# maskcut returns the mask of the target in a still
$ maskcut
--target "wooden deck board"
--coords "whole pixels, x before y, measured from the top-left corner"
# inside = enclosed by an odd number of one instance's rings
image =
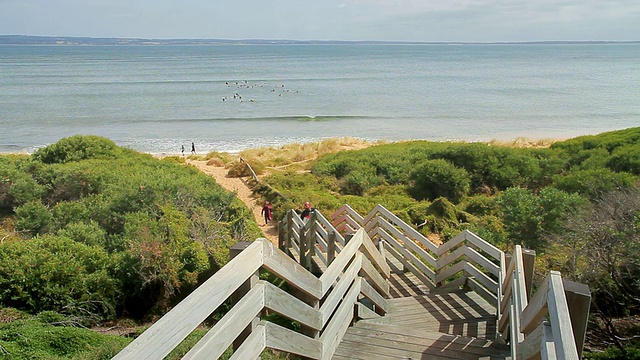
[[[508,355],[508,348],[485,340],[461,337],[447,334],[425,332],[405,327],[365,323],[359,323],[349,329],[333,358],[338,359],[470,359],[505,359]]]
[[[389,311],[386,316],[366,321],[373,323],[396,325],[428,331],[440,332],[455,335],[480,338],[494,339],[497,327],[495,309],[476,293],[458,290],[450,293],[441,293],[393,299],[389,299]]]

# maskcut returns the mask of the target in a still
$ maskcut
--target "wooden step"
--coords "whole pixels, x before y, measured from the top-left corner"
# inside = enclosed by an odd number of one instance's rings
[[[434,332],[427,332],[409,327],[384,324],[376,324],[362,321],[349,328],[332,359],[361,359],[365,360],[388,359],[463,359],[470,360],[485,359],[489,360],[510,359],[508,346],[498,344],[492,341],[458,336]]]
[[[475,292],[467,292],[459,290],[447,293],[439,293],[402,298],[388,299],[389,309],[387,314],[383,317],[367,320],[366,322],[382,324],[387,324],[433,332],[439,332],[454,335],[487,339],[494,339],[497,325],[496,310]]]

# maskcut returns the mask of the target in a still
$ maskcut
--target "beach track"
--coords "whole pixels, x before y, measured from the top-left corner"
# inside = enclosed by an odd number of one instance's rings
[[[262,229],[266,239],[277,246],[277,222],[273,220],[265,226],[263,216],[261,215],[262,203],[262,199],[252,191],[243,178],[228,177],[228,171],[225,167],[221,167],[213,165],[208,165],[206,160],[200,160],[186,159],[186,163],[195,167],[204,173],[214,178],[216,182],[228,191],[235,192],[237,197],[253,212],[256,222]]]

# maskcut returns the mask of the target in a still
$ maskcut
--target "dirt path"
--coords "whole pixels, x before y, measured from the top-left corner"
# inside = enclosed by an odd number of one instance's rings
[[[265,226],[263,216],[261,215],[262,203],[260,198],[255,195],[242,179],[227,177],[227,170],[223,167],[219,167],[212,165],[208,165],[206,160],[201,161],[197,160],[186,159],[186,162],[194,166],[204,173],[214,178],[216,182],[229,191],[235,192],[238,198],[245,203],[248,208],[251,209],[257,222],[261,227],[266,238],[271,241],[274,245],[277,245],[277,223],[273,218],[270,223]]]

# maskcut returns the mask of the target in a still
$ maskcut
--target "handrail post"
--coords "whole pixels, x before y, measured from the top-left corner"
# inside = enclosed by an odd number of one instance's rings
[[[285,219],[278,221],[278,248],[282,251],[286,251],[285,226],[286,220],[286,216]]]
[[[335,249],[336,235],[334,231],[330,231],[328,234],[327,247],[327,262],[329,266],[334,260],[335,258]]]
[[[306,252],[304,255],[304,263],[303,265],[307,270],[312,271],[312,256],[315,251],[315,241],[317,221],[317,214],[313,211],[312,211],[308,220],[307,224],[305,224],[306,231],[304,236],[305,248]],[[301,253],[301,262],[303,258]],[[301,241],[303,240],[301,237]]]
[[[555,345],[558,358],[563,359],[570,359],[577,358],[578,352],[570,318],[569,317],[569,310],[564,288],[560,272],[551,270],[549,277],[549,288],[547,306]]]
[[[535,250],[526,249],[522,249],[522,254],[524,269],[526,289],[526,296],[528,301],[531,297],[532,287],[534,273],[534,269],[536,254]]]
[[[294,212],[290,211],[287,213],[286,222],[287,222],[286,227],[285,243],[286,249],[286,253],[290,254],[290,250],[292,246],[291,241],[292,241],[293,223],[293,213]]]
[[[591,298],[591,294],[588,285],[565,280],[563,280],[564,289],[569,309],[570,317],[579,358],[582,358],[583,347],[585,341]]]
[[[307,223],[300,229],[299,240],[299,262],[304,268],[308,270],[307,264],[306,261],[306,256],[308,252],[307,245],[308,243],[306,239],[307,238],[307,234],[309,231],[307,227],[308,223]]]
[[[243,296],[249,292],[259,281],[259,270],[255,270],[257,271],[247,279],[231,296],[231,300],[234,304],[241,300]],[[260,319],[259,317],[254,317],[251,322],[238,336],[233,342],[233,347],[234,351],[238,349],[259,323]],[[246,242],[241,242],[231,247],[229,255],[231,261],[238,254],[252,243]]]

